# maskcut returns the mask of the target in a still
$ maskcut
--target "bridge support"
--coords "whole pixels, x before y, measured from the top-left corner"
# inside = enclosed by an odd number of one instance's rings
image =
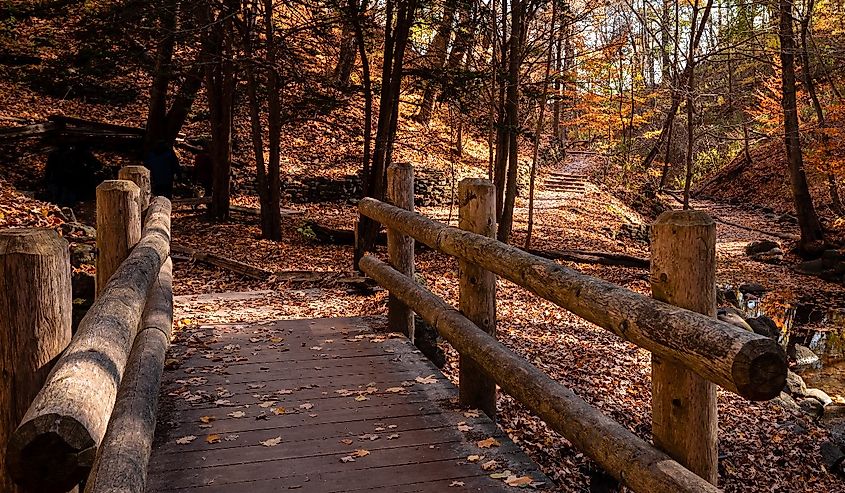
[[[140,188],[134,183],[127,180],[106,180],[96,188],[97,245],[96,274],[95,280],[97,297],[101,295],[109,279],[128,256],[133,247],[137,244],[141,237]]]
[[[410,211],[414,211],[414,177],[413,166],[408,163],[393,163],[387,169],[387,197],[389,202],[397,207]],[[388,227],[387,232],[387,241],[389,260],[391,266],[408,277],[413,279],[414,273],[414,238]],[[388,322],[391,330],[402,332],[413,342],[415,337],[414,312],[390,293],[388,303]]]
[[[54,360],[67,346],[71,339],[71,268],[67,241],[61,238],[54,230],[42,229],[0,229],[0,314],[0,390],[0,492],[9,493],[24,491],[13,483],[6,467],[6,447],[8,440],[46,379]]]
[[[466,260],[459,260],[459,307],[461,312],[481,329],[496,338],[496,275]],[[474,178],[466,178],[459,183],[459,228],[495,239],[496,233],[495,206],[495,188],[489,180]],[[480,366],[472,359],[462,353],[460,357],[459,391],[461,404],[479,408],[495,421],[496,412],[496,382],[482,372]]]
[[[653,437],[655,445],[693,472],[715,485],[718,479],[717,446],[718,432],[716,386],[682,364],[652,354],[652,383]],[[716,317],[716,295],[715,222],[705,213],[699,211],[680,210],[664,212],[652,226],[651,257],[651,285],[654,298],[689,310]]]
[[[127,180],[136,184],[139,188],[139,207],[142,216],[147,209],[151,200],[151,184],[150,171],[145,166],[137,165],[129,165],[121,168],[118,173],[119,180]]]

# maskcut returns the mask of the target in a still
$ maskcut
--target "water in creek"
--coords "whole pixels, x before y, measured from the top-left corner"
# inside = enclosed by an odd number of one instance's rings
[[[787,349],[791,361],[795,366],[793,370],[800,373],[809,387],[822,389],[835,400],[845,404],[845,308],[826,308],[821,301],[797,298],[793,293],[786,291],[773,291],[760,296],[743,293],[731,287],[726,287],[726,292],[734,291],[740,308],[750,317],[765,315],[773,319],[784,334],[779,342]],[[824,304],[830,306],[845,306],[841,300],[833,300]],[[808,348],[813,353],[807,353],[802,347]]]

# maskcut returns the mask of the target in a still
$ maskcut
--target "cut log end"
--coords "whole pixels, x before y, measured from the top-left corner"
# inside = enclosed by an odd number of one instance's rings
[[[737,393],[747,399],[757,401],[768,400],[778,396],[783,389],[786,382],[788,364],[785,352],[771,339],[762,338],[749,341],[742,348],[735,358],[732,368],[732,374],[737,387]]]
[[[710,226],[716,224],[710,215],[703,211],[697,210],[669,210],[660,214],[653,224],[653,227],[663,225],[692,226]]]
[[[29,490],[47,493],[63,493],[72,489],[87,476],[92,463],[96,445],[86,433],[79,433],[85,427],[71,416],[48,413],[37,417],[22,424],[12,436],[7,446],[8,472],[17,483]]]

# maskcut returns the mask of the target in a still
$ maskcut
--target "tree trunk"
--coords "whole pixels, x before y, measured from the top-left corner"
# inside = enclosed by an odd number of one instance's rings
[[[168,87],[172,77],[172,61],[175,43],[175,32],[177,27],[178,5],[178,0],[162,0],[157,2],[159,18],[159,31],[162,36],[157,47],[156,64],[153,80],[150,90],[150,102],[143,147],[145,152],[150,151],[158,140],[166,140],[166,128],[167,124],[166,117]],[[172,141],[168,142],[172,145]]]
[[[410,31],[417,5],[417,0],[388,0],[386,7],[386,31],[382,72],[382,83],[377,132],[371,167],[366,185],[365,195],[379,199],[383,198],[385,193],[386,169],[392,157],[393,144],[398,123],[398,110],[405,50],[408,42]],[[354,260],[355,268],[363,254],[374,247],[379,225],[368,218],[362,218],[359,227],[359,242],[356,246]]]
[[[435,81],[442,78],[441,71],[447,58],[449,42],[451,36],[457,4],[457,0],[444,0],[442,15],[438,27],[426,53],[426,57],[429,58],[427,68],[430,72],[430,79],[425,82],[425,87],[421,104],[415,119],[423,123],[429,123],[434,103],[436,89],[438,85]]]
[[[525,0],[512,0],[511,17],[511,30],[508,87],[505,107],[507,116],[508,130],[508,158],[507,181],[503,206],[497,236],[500,241],[508,243],[512,230],[514,209],[517,192],[518,170],[518,164],[519,104],[520,67],[523,39],[523,19],[525,8]]]
[[[782,105],[784,113],[784,138],[789,167],[791,185],[801,236],[798,247],[803,254],[818,254],[824,247],[824,240],[822,228],[815,210],[809,190],[803,165],[803,158],[800,139],[797,105],[794,59],[796,50],[793,27],[793,0],[779,0],[779,24],[780,54],[782,73]]]
[[[337,63],[334,69],[333,74],[334,79],[339,85],[344,87],[349,85],[351,74],[355,64],[357,52],[356,40],[354,26],[353,27],[347,18],[343,26],[340,41],[340,49]]]
[[[281,123],[280,90],[278,71],[276,64],[275,30],[273,20],[273,0],[264,0],[265,12],[264,22],[266,42],[266,54],[268,86],[268,128],[269,158],[268,163],[266,229],[263,233],[264,237],[271,240],[278,241],[282,240],[280,201],[280,153]]]

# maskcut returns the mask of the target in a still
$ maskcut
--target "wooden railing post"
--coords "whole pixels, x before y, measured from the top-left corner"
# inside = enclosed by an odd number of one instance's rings
[[[134,183],[127,180],[106,180],[96,188],[97,245],[96,272],[95,283],[97,297],[101,294],[109,279],[119,266],[128,256],[130,251],[141,238],[141,213],[139,204],[140,188]]]
[[[412,211],[414,210],[414,181],[413,166],[408,163],[393,163],[387,169],[387,195],[388,201],[397,207]],[[414,274],[414,239],[391,228],[387,228],[387,244],[390,265],[403,274],[412,278]],[[413,342],[415,333],[414,313],[391,293],[388,302],[388,322],[391,329],[401,331]]]
[[[21,491],[13,482],[6,468],[6,447],[9,437],[15,429],[43,384],[51,368],[51,363],[67,346],[71,339],[71,268],[67,241],[51,229],[2,229],[0,233],[0,320],[0,420],[0,492],[9,493]]]
[[[480,328],[496,338],[496,307],[495,303],[496,277],[492,272],[485,270],[474,264],[459,260],[459,307],[462,313]],[[459,228],[493,238],[496,234],[495,205],[495,188],[489,180],[477,178],[466,178],[459,183]],[[496,418],[496,384],[494,380],[484,375],[475,361],[464,355],[460,355],[459,389],[461,404],[479,408],[492,419]]]
[[[150,171],[145,166],[137,165],[129,165],[121,168],[118,173],[119,180],[127,180],[136,184],[139,188],[139,203],[141,215],[148,209],[151,198],[151,184]]]
[[[653,439],[656,445],[690,470],[711,483],[716,484],[718,479],[717,456],[718,423],[717,418],[716,386],[681,364],[667,360],[652,354]],[[715,256],[715,223],[705,212],[687,211],[668,211],[660,215],[652,227],[651,256],[651,287],[654,298],[689,310],[716,317]]]

